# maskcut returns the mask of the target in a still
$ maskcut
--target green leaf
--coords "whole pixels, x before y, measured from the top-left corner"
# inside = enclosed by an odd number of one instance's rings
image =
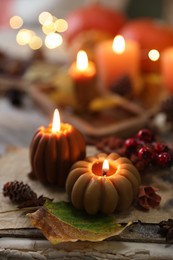
[[[100,214],[93,216],[91,216],[81,211],[76,210],[71,203],[66,202],[62,202],[54,203],[48,200],[43,207],[38,210],[34,213],[28,214],[34,227],[39,228],[43,233],[48,240],[54,244],[61,242],[75,241],[79,240],[84,241],[101,241],[112,236],[120,234],[125,228],[120,225],[116,223],[114,215],[108,215],[110,216]]]

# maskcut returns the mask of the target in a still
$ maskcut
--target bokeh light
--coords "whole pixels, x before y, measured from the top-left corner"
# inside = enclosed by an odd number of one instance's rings
[[[56,30],[55,24],[52,22],[48,24],[42,26],[42,29],[43,33],[47,35],[55,32]]]
[[[41,38],[35,35],[31,38],[31,39],[29,43],[29,47],[34,50],[40,49],[42,47],[43,43]]]
[[[26,45],[28,44],[31,49],[36,50],[42,47],[44,41],[45,46],[49,49],[55,49],[55,48],[60,46],[63,42],[63,38],[61,34],[61,33],[66,31],[68,28],[68,24],[66,20],[64,19],[59,19],[55,16],[53,16],[50,12],[46,11],[39,13],[38,20],[40,25],[41,23],[41,32],[45,35],[39,36],[34,31],[27,29],[21,28],[18,32],[16,36],[16,40],[19,45]],[[21,27],[23,25],[23,21],[21,17],[17,16],[11,17],[11,18],[9,22],[11,27],[16,29]]]
[[[23,19],[19,16],[14,16],[10,18],[9,23],[10,27],[14,29],[16,29],[20,28],[23,24]]]
[[[19,45],[25,45],[29,43],[31,39],[35,34],[32,30],[25,29],[21,29],[21,31],[20,29],[16,36],[16,40]]]
[[[45,11],[45,12],[40,13],[39,17],[38,18],[38,19],[40,23],[40,24],[44,25],[48,25],[48,24],[52,23],[53,19],[52,15],[51,14],[51,13]]]
[[[45,38],[45,44],[47,48],[52,49],[53,49],[60,46],[62,44],[63,40],[62,36],[60,34],[56,33],[54,33],[47,35]]]
[[[55,27],[57,32],[65,32],[68,28],[68,24],[66,20],[62,19],[57,19],[55,23]]]
[[[149,51],[148,54],[149,59],[153,61],[157,61],[160,57],[160,54],[158,50],[154,49],[153,49]]]

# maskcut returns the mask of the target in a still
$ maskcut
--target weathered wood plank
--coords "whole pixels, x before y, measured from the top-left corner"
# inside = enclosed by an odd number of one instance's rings
[[[120,235],[107,239],[107,241],[111,241],[132,242],[138,242],[155,243],[159,243],[163,244],[167,243],[165,238],[160,235],[158,231],[159,231],[159,225],[155,224],[143,224],[139,222],[137,222],[126,228]],[[36,229],[32,228],[27,228],[25,229],[4,229],[0,230],[0,237],[23,238],[42,239],[44,239],[42,232]],[[173,244],[173,240],[172,242],[171,240],[169,244]]]

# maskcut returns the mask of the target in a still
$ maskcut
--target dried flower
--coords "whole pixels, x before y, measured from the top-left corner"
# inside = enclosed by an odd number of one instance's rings
[[[161,197],[156,193],[156,189],[151,186],[140,186],[140,188],[137,199],[137,202],[139,206],[146,210],[149,210],[150,208],[154,208],[159,206],[160,205]]]

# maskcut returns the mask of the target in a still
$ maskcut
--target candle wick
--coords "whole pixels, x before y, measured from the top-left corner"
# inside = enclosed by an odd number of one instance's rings
[[[107,174],[107,170],[105,169],[102,170],[103,176],[106,176]]]

